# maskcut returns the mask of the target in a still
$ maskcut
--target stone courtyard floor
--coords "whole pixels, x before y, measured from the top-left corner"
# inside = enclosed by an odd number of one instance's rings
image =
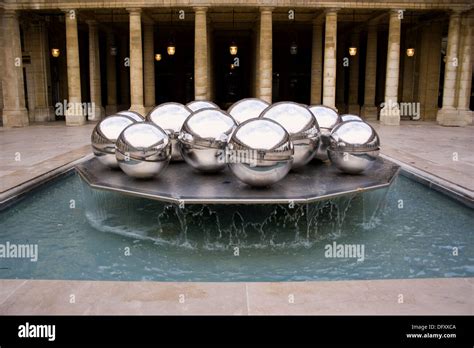
[[[29,280],[0,280],[0,314],[222,314],[470,314],[474,314],[474,278],[442,278],[432,279],[263,283],[180,283]],[[474,195],[474,126],[459,128],[442,127],[430,122],[405,121],[399,126],[382,126],[377,122],[372,123],[381,137],[381,153],[414,173],[420,173],[443,186],[472,200]],[[0,128],[0,203],[28,188],[33,187],[73,166],[85,157],[91,156],[90,135],[94,125],[90,124],[79,127],[66,127],[63,121],[13,129]],[[71,305],[68,301],[70,294],[77,294],[76,305]],[[182,304],[178,301],[180,293],[190,300]],[[405,302],[401,304],[397,302],[398,294],[404,294]],[[289,293],[295,296],[294,304],[288,303]]]

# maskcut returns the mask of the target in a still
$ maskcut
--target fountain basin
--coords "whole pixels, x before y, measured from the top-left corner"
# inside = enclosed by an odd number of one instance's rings
[[[377,189],[389,186],[398,173],[399,166],[383,158],[377,158],[371,170],[359,175],[350,175],[339,172],[336,168],[328,163],[310,163],[299,170],[288,174],[284,179],[267,188],[253,188],[239,181],[227,168],[223,171],[215,174],[206,174],[198,173],[185,163],[172,163],[160,177],[149,180],[139,180],[128,177],[122,171],[110,169],[101,164],[98,159],[94,158],[75,167],[84,181],[93,188],[111,191],[167,202],[179,204],[271,204],[308,203],[332,198],[343,195]]]

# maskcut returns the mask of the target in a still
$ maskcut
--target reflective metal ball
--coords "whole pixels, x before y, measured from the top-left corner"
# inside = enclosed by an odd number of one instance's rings
[[[313,114],[316,119],[320,129],[320,140],[314,157],[322,161],[327,161],[328,159],[327,149],[329,145],[329,140],[330,134],[332,130],[335,126],[341,122],[341,118],[335,109],[326,106],[320,105],[309,106],[310,110]]]
[[[133,124],[124,129],[117,140],[116,145],[116,155],[117,161],[121,169],[129,176],[136,178],[150,178],[158,176],[167,166],[171,157],[171,143],[168,136],[164,130],[154,124],[147,122],[143,122]]]
[[[182,104],[173,102],[168,102],[160,105],[151,110],[146,117],[147,121],[151,122],[165,130],[168,134],[170,138],[172,146],[172,154],[171,161],[179,161],[183,160],[178,145],[178,136],[183,124],[186,119],[192,112],[191,110]]]
[[[351,114],[344,114],[340,116],[342,117],[341,118],[342,122],[351,121],[364,121],[359,116]]]
[[[208,108],[221,109],[214,103],[209,101],[205,101],[197,100],[195,101],[189,102],[189,103],[185,105],[194,112],[203,109]]]
[[[251,186],[268,186],[284,178],[292,167],[294,149],[288,133],[282,126],[273,120],[260,118],[246,121],[239,125],[233,134],[228,144],[226,153],[231,171],[238,179]]]
[[[319,141],[319,128],[316,120],[309,108],[301,104],[290,102],[280,102],[272,105],[263,112],[260,117],[274,120],[284,127],[289,134],[294,147],[294,159],[292,167],[293,169],[301,167],[305,165],[314,157]]]
[[[121,132],[129,125],[136,123],[136,121],[128,116],[116,114],[105,118],[96,124],[91,136],[91,140],[93,151],[98,160],[105,165],[111,168],[118,168],[118,165],[115,154],[115,143]]]
[[[247,98],[239,101],[235,103],[228,109],[228,113],[232,116],[237,123],[238,124],[242,123],[250,119],[258,118],[261,114],[270,104],[260,99],[256,98]]]
[[[125,115],[130,117],[136,121],[137,122],[141,122],[145,121],[144,117],[140,114],[136,112],[127,110],[126,110],[116,113],[119,115]]]
[[[329,158],[334,165],[340,170],[346,173],[353,174],[358,174],[371,168],[378,156],[380,143],[379,138],[375,130],[368,123],[357,121],[349,121],[338,124],[333,130],[330,137],[330,145],[328,149]]]
[[[200,171],[207,172],[216,172],[225,168],[226,164],[225,159],[223,156],[227,142],[235,128],[236,124],[233,118],[225,112],[220,109],[203,109],[191,114],[184,123],[178,138],[181,154],[185,161],[194,168]]]

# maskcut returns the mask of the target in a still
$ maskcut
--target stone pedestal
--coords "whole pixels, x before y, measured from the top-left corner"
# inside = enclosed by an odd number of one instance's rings
[[[380,122],[385,125],[400,125],[400,110],[398,106],[398,89],[399,73],[400,51],[400,36],[401,22],[399,18],[399,11],[395,10],[391,10],[390,15],[388,41],[387,61],[384,105],[383,106],[380,113]]]
[[[324,57],[323,86],[323,104],[330,107],[336,107],[336,66],[337,64],[336,59],[337,37],[337,10],[331,9],[326,13],[325,34]]]
[[[363,105],[361,108],[360,114],[363,119],[366,120],[377,120],[378,112],[378,108],[377,106],[367,105]]]
[[[3,92],[3,127],[21,127],[29,125],[28,112],[25,106],[24,84],[23,75],[23,68],[18,15],[15,11],[6,10],[3,15],[3,52],[0,52],[3,56],[3,66],[0,67],[3,80],[2,86]]]
[[[437,116],[437,120],[440,125],[445,126],[458,126],[462,127],[467,125],[467,124],[471,123],[471,111],[461,111],[453,107],[449,108],[447,107],[443,107],[438,111]]]
[[[34,118],[35,122],[43,122],[54,121],[55,119],[54,108],[51,106],[47,106],[43,107],[35,107],[34,112]]]

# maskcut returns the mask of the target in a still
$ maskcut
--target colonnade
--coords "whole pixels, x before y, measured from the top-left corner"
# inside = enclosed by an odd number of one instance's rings
[[[465,126],[472,118],[472,113],[469,109],[472,69],[472,19],[457,12],[452,12],[450,16],[443,95],[443,104],[436,117],[439,124],[450,126]],[[143,12],[141,8],[128,8],[130,39],[130,109],[145,114],[155,103],[155,78],[154,70],[153,23]],[[311,103],[336,107],[337,41],[338,9],[327,9],[313,20],[312,58],[311,65]],[[20,41],[20,26],[17,10],[8,10],[3,13],[2,25],[4,30],[3,41],[3,124],[7,127],[24,126],[29,124],[28,112],[25,103],[23,72],[17,58],[22,56]],[[351,66],[349,112],[360,113],[365,119],[377,119],[378,108],[375,104],[377,65],[377,43],[378,37],[377,22],[369,21],[366,26],[367,32],[367,46],[365,60],[365,77],[359,76],[359,56],[352,60]],[[388,40],[384,102],[380,111],[380,123],[388,125],[398,125],[400,121],[399,92],[401,21],[399,10],[389,10]],[[117,110],[117,95],[114,57],[107,55],[107,98],[105,109],[101,101],[101,81],[98,24],[96,20],[88,20],[89,36],[89,63],[90,99],[94,107],[91,119],[97,120]],[[209,45],[208,7],[193,7],[195,17],[194,62],[194,88],[196,101],[212,98],[212,68]],[[273,7],[260,7],[257,28],[257,46],[255,67],[255,96],[268,102],[272,102],[272,41]],[[81,13],[73,9],[64,10],[66,37],[68,98],[69,104],[81,103],[81,74],[79,62],[78,19]],[[37,105],[39,112],[35,112],[35,120],[49,120],[52,108],[47,105],[46,88],[41,88],[44,77],[39,76],[39,83],[35,83],[35,93],[39,94]],[[83,125],[86,121],[86,116],[80,108],[72,107],[65,112],[67,125]],[[358,105],[358,78],[365,78],[363,105]],[[107,49],[115,45],[114,34],[107,28]],[[420,79],[426,90],[430,86],[429,80]],[[352,40],[357,43],[360,34],[355,30]],[[420,99],[426,98],[425,94],[421,92]]]

